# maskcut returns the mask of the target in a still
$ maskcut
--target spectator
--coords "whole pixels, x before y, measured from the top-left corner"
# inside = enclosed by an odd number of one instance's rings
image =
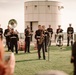
[[[7,56],[5,54],[5,58],[4,55],[5,53],[4,52],[3,43],[0,38],[0,75],[13,75],[14,73],[15,61],[14,54],[13,53]]]
[[[76,38],[75,41],[73,45],[72,46],[72,50],[71,59],[71,63],[73,63],[74,69],[74,74],[72,75],[76,75]]]

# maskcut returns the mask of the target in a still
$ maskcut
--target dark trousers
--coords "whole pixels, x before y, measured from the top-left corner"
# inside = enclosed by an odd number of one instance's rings
[[[71,40],[71,47],[73,43],[73,35],[71,35],[71,37],[67,36],[67,46],[69,46],[70,40]],[[71,40],[72,39],[72,40]]]
[[[51,39],[50,38],[52,37],[48,36],[47,37],[46,41],[47,39],[47,46],[51,46]]]
[[[9,52],[10,48],[10,40],[7,36],[6,40],[6,44]]]
[[[25,53],[28,52],[29,54],[30,50],[30,37],[29,37],[25,39]]]
[[[11,44],[11,51],[14,52],[14,46],[15,48],[16,55],[18,52],[18,46],[17,41],[12,41],[10,42]]]
[[[72,75],[76,75],[76,60],[74,63],[74,74]]]
[[[41,57],[41,53],[40,52],[42,47],[43,56],[43,59],[45,59],[45,52],[44,47],[44,43],[40,44],[37,43],[38,51],[38,56],[39,60]]]

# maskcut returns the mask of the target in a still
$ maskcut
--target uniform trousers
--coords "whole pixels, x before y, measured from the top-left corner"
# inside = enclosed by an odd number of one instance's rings
[[[26,37],[25,40],[25,54],[26,52],[30,53],[30,37]]]
[[[14,52],[14,46],[15,48],[16,55],[18,52],[18,45],[17,41],[13,40],[10,41],[11,47],[11,51]]]
[[[73,33],[71,36],[67,36],[67,45],[68,47],[71,39],[71,47],[73,43]]]
[[[38,52],[38,56],[39,60],[41,57],[41,53],[40,52],[42,48],[43,58],[44,60],[45,58],[45,54],[44,43],[40,44],[37,42]]]
[[[8,37],[6,37],[6,44],[9,52],[10,48],[10,38]]]

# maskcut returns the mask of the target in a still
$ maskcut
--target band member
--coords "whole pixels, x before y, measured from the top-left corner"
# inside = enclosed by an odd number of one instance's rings
[[[45,49],[45,52],[47,52],[48,40],[47,40],[49,36],[49,34],[47,30],[46,30],[44,25],[43,24],[42,29],[44,32],[44,43],[45,47],[44,45]]]
[[[56,31],[56,40],[57,38],[56,42],[56,46],[58,42],[60,44],[57,46],[59,46],[63,45],[62,40],[63,42],[63,28],[62,30],[60,25],[59,25],[57,30]]]
[[[20,34],[19,33],[16,29],[15,32],[16,34]]]
[[[6,44],[9,52],[10,48],[10,33],[11,29],[8,25],[6,30],[5,28],[4,35],[6,39]]]
[[[71,46],[73,43],[73,35],[74,31],[73,26],[72,28],[70,23],[69,26],[67,29],[67,46],[69,46],[69,42],[71,41]]]
[[[48,29],[47,27],[47,31],[49,32],[49,40],[47,41],[50,41],[50,46],[51,44],[51,40],[53,33],[53,28],[52,30],[51,26],[50,24]]]
[[[74,74],[72,75],[76,75],[76,39],[73,45],[72,43],[72,51],[71,62],[72,63],[74,64]]]
[[[32,34],[29,26],[28,25],[24,32],[25,34],[25,54],[26,52],[30,53],[30,46],[31,34]]]
[[[41,54],[40,53],[42,47],[43,57],[44,61],[45,60],[45,56],[44,43],[44,35],[41,25],[38,25],[38,30],[36,30],[35,34],[35,38],[37,41],[37,43],[38,55],[39,60],[41,58]]]
[[[11,29],[10,38],[11,51],[14,52],[14,45],[15,47],[15,51],[17,55],[18,53],[18,44],[19,38],[17,34],[15,33],[14,29]]]
[[[1,27],[1,23],[0,25],[0,38],[3,39],[3,29]]]

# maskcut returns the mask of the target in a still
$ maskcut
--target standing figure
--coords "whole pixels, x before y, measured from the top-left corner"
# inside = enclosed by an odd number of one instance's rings
[[[17,55],[18,53],[18,44],[19,38],[17,34],[18,33],[15,33],[14,29],[11,29],[10,37],[10,41],[11,51],[14,52],[14,45],[15,47],[15,51]]]
[[[52,30],[51,26],[50,24],[48,29],[47,27],[47,30],[49,34],[49,38],[48,43],[50,40],[50,44],[51,46],[51,41],[53,33],[53,28]]]
[[[5,28],[4,35],[6,39],[6,44],[9,52],[10,48],[10,33],[11,29],[8,25],[6,30]]]
[[[3,46],[3,42],[1,38],[0,39],[0,75],[14,75],[15,62],[15,58],[14,53],[13,53],[7,54],[9,53],[6,54]]]
[[[38,25],[38,30],[36,30],[35,34],[35,38],[37,41],[37,43],[38,55],[39,60],[41,57],[41,53],[40,52],[42,47],[43,57],[44,61],[45,60],[45,56],[44,43],[44,35],[41,25]]]
[[[49,34],[47,30],[46,30],[44,25],[43,24],[42,29],[44,33],[44,42],[45,52],[47,52],[48,40],[47,40],[49,36]]]
[[[1,28],[1,23],[0,25],[0,38],[3,39],[3,28]]]
[[[56,45],[60,46],[63,45],[63,28],[62,30],[60,25],[59,25],[57,30],[56,31]],[[58,43],[59,43],[59,44],[58,45]]]
[[[76,39],[73,45],[72,43],[72,51],[71,62],[72,63],[74,64],[74,74],[72,75],[76,75]]]
[[[70,23],[69,26],[67,29],[67,46],[69,46],[69,42],[71,41],[71,46],[73,43],[73,35],[74,31],[73,26],[72,28]]]
[[[29,26],[28,25],[24,32],[25,36],[25,54],[26,52],[30,53],[30,46],[31,34],[32,34]]]

